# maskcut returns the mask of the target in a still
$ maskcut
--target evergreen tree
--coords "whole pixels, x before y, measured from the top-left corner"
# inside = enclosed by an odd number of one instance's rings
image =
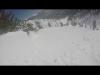
[[[61,24],[60,22],[62,28],[63,24],[61,21]]]
[[[38,21],[35,21],[36,24],[39,29],[42,29],[43,28]]]
[[[96,20],[94,20],[93,23],[93,30],[97,29],[96,28]]]
[[[17,23],[15,15],[5,10],[0,10],[0,34],[6,33],[9,32],[16,31],[16,27],[18,23]]]
[[[76,20],[72,20],[71,24],[73,25],[71,26],[76,26],[78,24],[74,21]]]
[[[48,23],[48,26],[51,27],[51,25],[52,24]]]

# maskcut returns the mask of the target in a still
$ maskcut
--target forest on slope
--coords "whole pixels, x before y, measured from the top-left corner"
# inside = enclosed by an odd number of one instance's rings
[[[29,17],[27,20],[28,22],[28,20],[43,19],[55,19],[57,20],[62,19],[68,17],[68,20],[72,22],[72,23],[71,22],[72,26],[76,26],[72,24],[79,24],[81,25],[79,26],[83,26],[83,24],[89,25],[90,26],[94,24],[95,25],[93,29],[95,29],[97,24],[98,26],[100,22],[99,19],[100,21],[100,10],[96,9],[95,10],[91,9],[86,10],[85,8],[84,10],[78,9],[72,9],[74,10],[68,9],[61,9],[63,10],[59,9],[54,9],[56,10],[51,9],[47,10],[48,9],[41,9],[39,13],[37,15]],[[32,26],[34,25],[30,23],[27,24],[26,21],[22,20],[21,20],[18,18],[12,13],[5,10],[0,10],[0,34],[4,34],[4,33],[16,31],[21,30],[25,32],[29,33],[29,31],[37,31],[42,28],[43,28],[41,25],[37,24],[36,23],[38,30]]]

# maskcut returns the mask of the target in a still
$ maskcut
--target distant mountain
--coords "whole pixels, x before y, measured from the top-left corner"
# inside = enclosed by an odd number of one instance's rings
[[[65,18],[67,15],[69,18],[70,19],[75,18],[79,17],[79,18],[83,17],[89,13],[94,15],[98,15],[96,14],[100,13],[100,10],[94,10],[90,9],[89,11],[89,9],[87,10],[83,9],[85,10],[77,9],[72,9],[74,10],[70,9],[54,9],[50,10],[49,8],[49,10],[45,9],[44,10],[42,9],[37,15],[29,17],[27,20],[40,19],[58,19]]]
[[[40,10],[42,11],[37,14],[39,15],[29,17],[28,20],[39,19],[45,19],[54,18],[59,19],[60,18],[67,17],[65,16],[66,12],[65,11],[67,10]]]
[[[75,25],[76,24],[81,26],[82,28],[84,24],[84,27],[92,27],[92,26],[94,23],[94,21],[99,28],[100,22],[100,10],[94,9],[96,10],[91,9],[85,10],[87,9],[81,10],[83,9],[72,9],[74,10],[70,9],[64,9],[60,10],[62,9],[57,10],[59,9],[51,10],[42,10],[44,9],[40,10],[40,11],[37,15],[29,17],[27,20],[27,23],[31,22],[29,23],[35,23],[35,19],[46,19],[52,19],[52,22],[51,21],[47,20],[46,21],[47,21],[46,23],[45,20],[44,21],[45,22],[40,22],[39,20],[38,21],[39,24],[43,26],[45,26],[45,24],[48,25],[47,23],[50,22],[51,22],[50,26],[54,26],[53,23],[52,23],[54,18],[55,20],[56,18],[56,20],[61,21],[57,19],[60,19],[64,20],[63,22],[70,23],[68,24]],[[59,25],[54,19],[54,22],[56,22],[57,25],[55,26],[60,26],[60,24]],[[63,18],[66,18],[67,16],[67,20],[65,21]],[[62,23],[60,22],[58,22],[60,23]]]
[[[42,11],[37,14],[39,15],[29,17],[28,20],[39,19],[59,19],[67,17],[65,16],[73,15],[78,11],[76,10],[62,9],[63,10],[59,9],[60,10],[56,9],[54,10],[40,10]]]

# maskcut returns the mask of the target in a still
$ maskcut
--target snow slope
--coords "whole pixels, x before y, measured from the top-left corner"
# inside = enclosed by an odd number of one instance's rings
[[[11,32],[7,34],[0,36],[0,65],[100,65],[100,59],[99,61],[100,55],[100,36],[99,37],[100,31],[94,31],[83,28],[68,26],[70,27],[65,26],[67,27],[63,26],[65,27],[54,27],[50,28],[42,29],[38,32],[37,33],[31,32],[29,36],[27,36],[27,34],[21,31],[15,32]]]

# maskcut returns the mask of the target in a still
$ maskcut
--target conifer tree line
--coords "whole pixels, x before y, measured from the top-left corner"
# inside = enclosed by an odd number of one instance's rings
[[[42,10],[42,12],[40,12],[37,16],[33,16],[29,18],[28,19],[28,20],[43,19],[56,19],[57,20],[63,18],[68,17],[68,20],[66,20],[72,22],[70,23],[72,26],[76,26],[79,25],[79,27],[85,27],[86,28],[91,27],[89,28],[93,30],[100,29],[96,26],[98,25],[96,19],[95,19],[99,14],[100,16],[100,10],[98,9],[87,9],[89,10],[84,9],[84,10],[79,9],[75,9],[71,10],[69,9],[66,9],[62,10]],[[69,24],[68,23],[65,25],[64,25],[61,23],[60,23],[62,28],[62,26],[68,26]],[[93,20],[90,22],[89,22],[92,16],[93,17],[94,16]],[[52,25],[48,24],[49,27],[52,27]]]
[[[9,32],[14,32],[20,30],[21,30],[28,33],[29,35],[29,31],[35,31],[35,32],[41,29],[43,29],[43,26],[39,23],[41,22],[37,21],[35,22],[36,26],[35,28],[34,25],[35,24],[29,23],[25,23],[28,21],[21,20],[17,18],[14,14],[5,10],[0,10],[0,34],[3,34]],[[68,16],[67,14],[68,19],[68,21],[70,21],[72,26],[76,26],[79,25],[81,27],[85,27],[86,29],[87,25],[84,26],[84,23],[89,20],[89,15],[90,17],[93,16],[98,16],[99,13],[100,15],[100,10],[87,10],[89,11],[84,10],[80,11],[82,10],[74,10],[72,11],[74,12],[66,10],[66,13],[65,12],[65,10],[63,15],[60,15],[61,16],[65,16],[67,12],[68,15],[69,14]],[[97,29],[97,21],[94,19],[92,22],[90,27],[94,30]],[[54,16],[51,17],[55,18],[56,14],[57,16],[58,14],[57,19],[59,16],[59,14],[57,12],[55,15],[54,14],[50,14],[50,15],[54,15]],[[60,23],[61,28],[63,26],[67,26],[70,24],[63,25],[63,23]],[[48,27],[52,27],[52,24],[50,23],[48,23]],[[77,22],[77,19],[81,20],[81,18],[83,22]],[[45,17],[42,15],[41,13],[42,17]],[[47,15],[48,18],[47,19],[50,17]],[[62,14],[62,12],[59,13]],[[78,11],[78,13],[76,12]]]
[[[16,31],[17,30],[16,26],[18,25],[19,21],[15,16],[15,15],[10,12],[9,12],[5,10],[0,10],[0,34],[6,33],[9,32]]]
[[[23,20],[18,19],[14,14],[5,10],[0,10],[0,34],[2,34],[10,32],[14,32],[20,30],[22,30],[26,32],[34,30],[32,26],[32,24],[29,24],[23,23]]]

